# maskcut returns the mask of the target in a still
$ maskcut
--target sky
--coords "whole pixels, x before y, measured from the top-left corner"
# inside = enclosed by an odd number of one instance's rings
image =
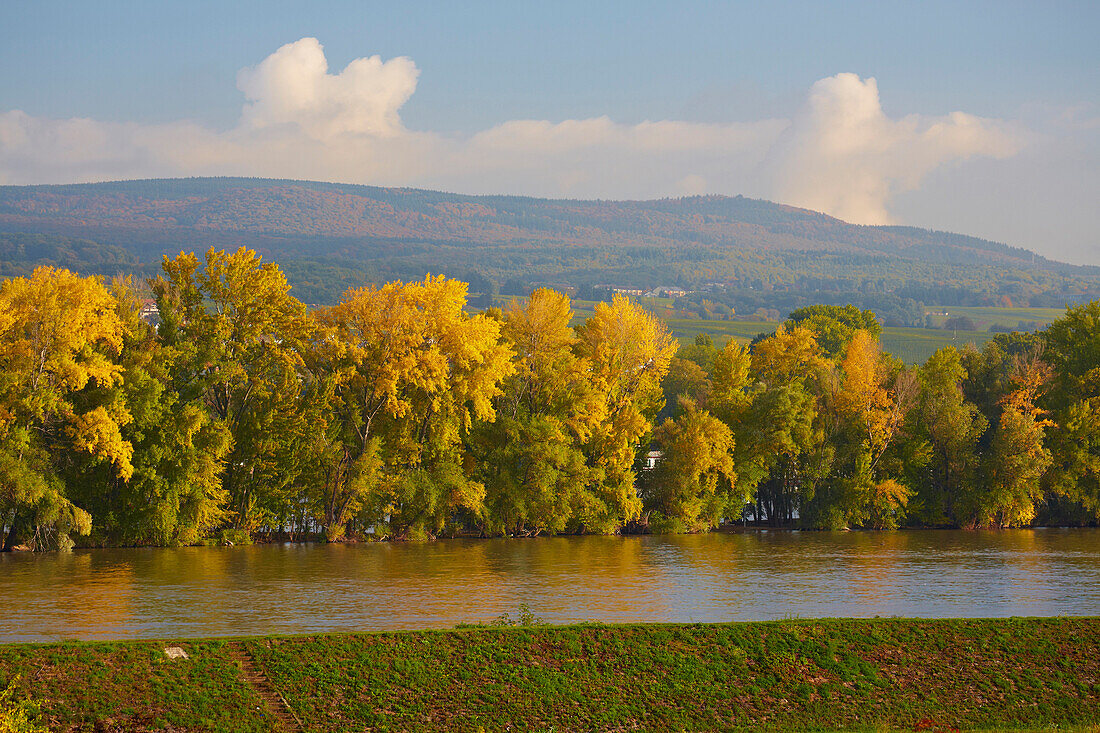
[[[861,224],[903,224],[975,235],[1028,248],[1065,262],[1100,264],[1100,2],[667,2],[366,2],[187,2],[7,0],[0,4],[0,184],[59,183],[170,176],[245,175],[573,198],[649,198],[701,194],[742,194],[810,208]]]

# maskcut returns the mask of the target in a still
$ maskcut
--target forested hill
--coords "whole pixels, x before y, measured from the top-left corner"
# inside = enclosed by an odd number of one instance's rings
[[[631,287],[725,285],[731,289],[876,292],[891,293],[914,287],[930,290],[905,294],[927,302],[950,302],[952,293],[972,293],[990,303],[1006,296],[1038,305],[1046,298],[1059,305],[1100,292],[1100,268],[1081,268],[1047,260],[1028,251],[971,237],[907,227],[858,226],[803,209],[740,197],[704,196],[646,201],[556,200],[507,196],[471,196],[420,190],[267,179],[194,178],[51,186],[0,186],[0,275],[19,274],[38,264],[56,264],[102,274],[124,271],[146,274],[157,269],[162,255],[211,247],[251,246],[284,266],[306,300],[331,300],[345,285],[366,279],[415,278],[429,271],[465,277],[475,284],[516,282]]]

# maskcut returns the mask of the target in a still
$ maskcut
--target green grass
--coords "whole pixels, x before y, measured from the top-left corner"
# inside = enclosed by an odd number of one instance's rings
[[[169,660],[164,653],[164,643],[144,641],[138,642],[103,643],[66,642],[61,644],[0,646],[0,688],[15,683],[17,697],[28,696],[39,704],[50,730],[205,730],[256,732],[273,730],[273,721],[249,686],[240,679],[239,670],[223,641],[206,641],[177,644],[192,657],[187,660]]]
[[[477,628],[455,630],[244,639],[273,684],[309,731],[430,730],[994,730],[1087,729],[1100,723],[1100,618],[978,620],[796,620],[766,623]],[[6,675],[21,674],[23,691],[40,700],[56,729],[77,728],[108,718],[127,729],[143,726],[190,730],[264,730],[266,724],[218,642],[190,643],[191,660],[170,662],[158,656],[162,644],[139,643],[0,646],[0,667]]]

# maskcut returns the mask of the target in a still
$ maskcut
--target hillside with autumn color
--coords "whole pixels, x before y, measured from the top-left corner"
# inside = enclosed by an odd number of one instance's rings
[[[152,180],[73,185],[0,187],[0,275],[22,274],[39,264],[56,264],[95,274],[157,272],[162,256],[180,251],[247,246],[280,263],[308,300],[331,301],[349,283],[420,277],[430,271],[468,278],[476,288],[552,283],[577,286],[652,287],[656,285],[772,292],[880,292],[924,302],[949,303],[964,297],[972,304],[1062,305],[1100,294],[1100,268],[1083,268],[1047,260],[1029,251],[971,237],[908,227],[856,226],[816,212],[744,197],[703,196],[645,201],[555,200],[508,196],[471,196],[420,190],[266,179],[209,178]]]

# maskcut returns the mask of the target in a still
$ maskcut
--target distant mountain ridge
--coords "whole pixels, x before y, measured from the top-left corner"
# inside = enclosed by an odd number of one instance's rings
[[[132,270],[156,269],[163,254],[217,247],[251,246],[280,262],[304,262],[359,271],[367,278],[422,276],[423,272],[479,273],[498,282],[518,278],[533,282],[645,284],[655,279],[683,285],[710,283],[783,288],[807,281],[854,283],[862,279],[885,280],[888,291],[908,282],[980,282],[991,272],[1020,281],[1019,294],[1044,291],[1089,292],[1100,279],[1100,269],[1054,262],[1026,250],[963,235],[897,226],[859,226],[805,209],[741,197],[707,196],[641,201],[578,200],[455,194],[424,190],[303,181],[239,178],[190,178],[61,185],[0,186],[0,268],[10,274],[33,264],[35,246],[92,251],[96,242],[115,254],[101,258],[108,270],[112,259]],[[12,242],[14,234],[63,238],[47,245]]]

